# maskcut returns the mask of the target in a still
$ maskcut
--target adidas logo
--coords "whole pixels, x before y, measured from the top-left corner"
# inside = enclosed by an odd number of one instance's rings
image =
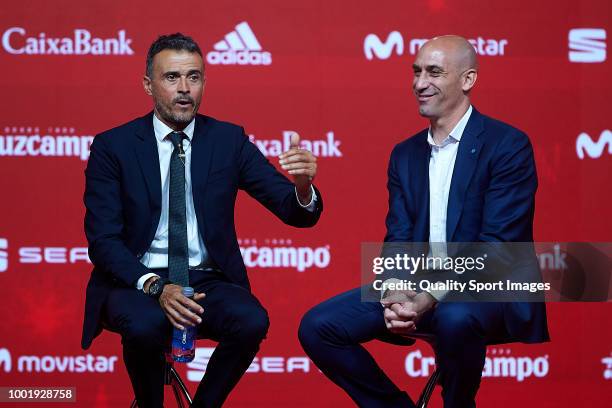
[[[218,42],[214,46],[214,51],[209,52],[206,57],[208,63],[215,65],[219,64],[224,65],[269,65],[273,62],[271,52],[263,51],[262,47],[246,21],[236,25],[235,30],[227,34],[224,39]]]

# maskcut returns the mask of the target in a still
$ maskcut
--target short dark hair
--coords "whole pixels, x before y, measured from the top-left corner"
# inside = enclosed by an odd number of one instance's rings
[[[197,43],[190,37],[177,32],[177,33],[159,36],[151,45],[148,52],[146,60],[146,76],[151,77],[152,73],[153,59],[156,54],[166,49],[181,51],[182,50],[192,53],[196,53],[202,56],[201,50]]]

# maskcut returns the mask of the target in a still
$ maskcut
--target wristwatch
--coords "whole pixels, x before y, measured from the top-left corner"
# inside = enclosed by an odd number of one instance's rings
[[[158,299],[163,291],[164,286],[169,283],[168,280],[160,277],[160,278],[153,281],[149,286],[148,290],[147,295],[155,299]]]

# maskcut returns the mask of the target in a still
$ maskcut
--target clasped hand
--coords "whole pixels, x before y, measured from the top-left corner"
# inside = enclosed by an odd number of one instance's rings
[[[424,313],[434,306],[435,302],[434,298],[429,294],[425,292],[419,293],[412,291],[389,291],[386,297],[381,300],[381,303],[384,307],[384,318],[387,329],[393,333],[403,335],[408,335],[417,329],[417,324]]]

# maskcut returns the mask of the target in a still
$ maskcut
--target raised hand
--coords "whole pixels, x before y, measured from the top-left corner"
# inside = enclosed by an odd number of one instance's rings
[[[301,203],[307,205],[310,201],[312,196],[311,185],[317,171],[316,157],[308,150],[299,147],[300,142],[300,138],[298,134],[294,132],[290,137],[290,149],[279,156],[279,163],[282,169],[286,171],[293,176],[294,183]]]

